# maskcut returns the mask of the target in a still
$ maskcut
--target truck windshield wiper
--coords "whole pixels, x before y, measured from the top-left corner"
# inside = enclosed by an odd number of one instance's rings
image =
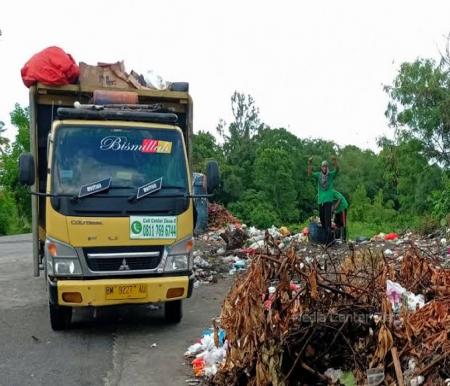
[[[161,177],[157,179],[139,187],[138,188],[136,194],[130,197],[128,201],[138,200],[146,196],[161,190],[163,177]]]
[[[110,189],[112,177],[109,177],[89,184],[83,185],[80,188],[79,194],[78,194],[77,198],[80,199],[100,192],[105,191]]]

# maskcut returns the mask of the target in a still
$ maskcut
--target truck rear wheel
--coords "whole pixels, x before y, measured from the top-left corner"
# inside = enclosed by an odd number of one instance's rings
[[[50,317],[51,326],[53,330],[57,331],[66,329],[70,326],[72,314],[72,308],[64,306],[59,306],[49,303]]]
[[[164,313],[165,321],[169,323],[178,323],[181,321],[182,317],[182,300],[177,300],[173,301],[169,301],[165,303]]]

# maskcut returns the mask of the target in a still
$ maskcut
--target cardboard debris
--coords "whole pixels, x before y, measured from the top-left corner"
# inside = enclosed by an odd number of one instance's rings
[[[124,61],[119,61],[115,63],[108,63],[98,62],[97,65],[90,65],[80,61],[79,66],[80,71],[79,80],[80,85],[87,85],[106,88],[130,88],[148,90],[160,89],[162,88],[157,88],[147,82],[142,74],[139,74],[133,70],[128,74],[125,69]],[[171,85],[167,82],[167,86]]]

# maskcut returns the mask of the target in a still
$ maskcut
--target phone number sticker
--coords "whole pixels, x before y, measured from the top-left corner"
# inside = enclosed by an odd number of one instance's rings
[[[130,239],[176,239],[177,235],[177,218],[174,216],[161,216],[157,217],[149,216],[130,216]]]

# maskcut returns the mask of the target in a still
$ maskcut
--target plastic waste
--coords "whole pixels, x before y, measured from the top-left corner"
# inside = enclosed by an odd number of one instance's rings
[[[80,70],[77,64],[70,54],[67,53],[59,47],[53,46],[45,49],[33,55],[25,64],[21,70],[22,79],[26,87],[30,87],[37,82],[41,82],[50,85],[65,85],[75,83],[80,74]]]
[[[239,259],[233,265],[235,270],[245,270],[247,266],[247,262],[248,261]]]
[[[399,235],[397,233],[393,232],[386,234],[384,238],[386,240],[395,240],[399,238]]]
[[[332,383],[337,383],[339,379],[342,375],[343,373],[341,369],[328,368],[324,373],[324,375],[330,378]]]
[[[224,330],[221,328],[219,328],[218,333],[219,347],[223,345],[225,341],[225,330]],[[208,328],[210,329],[205,329],[202,334],[202,336],[203,338],[207,336],[209,337],[213,337],[214,332],[213,328]]]
[[[148,70],[144,76],[144,77],[147,87],[152,88],[158,90],[165,90],[169,88],[170,84],[170,83],[166,81],[158,74],[154,71],[152,70]]]
[[[253,226],[252,226],[247,230],[247,234],[250,236],[248,237],[254,237],[262,233],[260,230]]]
[[[224,255],[226,251],[226,249],[222,247],[218,249],[216,253],[220,256],[220,255]]]
[[[264,247],[264,240],[260,240],[258,241],[257,241],[250,245],[250,248],[256,250]]]
[[[186,356],[192,356],[197,354],[201,351],[203,346],[202,345],[202,344],[198,342],[188,347],[187,351],[183,354]]]
[[[204,375],[204,372],[205,362],[203,357],[196,357],[192,362],[193,370],[194,374],[196,377],[200,377]]]
[[[400,308],[402,304],[406,306],[408,310],[413,311],[424,306],[425,302],[424,296],[420,294],[416,295],[408,291],[398,283],[387,280],[387,296],[393,308],[393,312],[399,312]]]
[[[264,306],[266,310],[270,310],[272,308],[272,304],[275,297],[276,289],[273,285],[268,288],[268,292],[269,294],[267,298],[264,302]]]
[[[405,291],[402,295],[402,302],[410,311],[414,311],[418,308],[422,308],[425,304],[425,300],[423,295],[419,294],[420,295],[416,295],[411,292]]]
[[[398,312],[400,310],[401,302],[401,298],[406,289],[404,288],[399,284],[390,280],[387,280],[387,296],[392,305],[393,309],[394,312]]]
[[[277,228],[273,225],[272,226],[272,227],[268,229],[269,234],[273,237],[276,238],[280,238],[281,234]]]
[[[393,255],[393,251],[391,249],[387,249],[384,251],[384,255],[387,256],[391,256]]]
[[[419,375],[411,379],[410,384],[410,386],[418,386],[422,384],[425,380],[424,376]]]
[[[367,370],[367,376],[368,386],[377,386],[383,383],[383,382],[385,378],[384,368],[372,368]]]
[[[294,282],[291,282],[290,285],[290,290],[294,292],[298,292],[300,288],[300,285]]]
[[[384,240],[384,239],[386,235],[385,233],[381,232],[380,233],[374,236],[373,239],[373,240],[378,241]]]
[[[279,233],[283,236],[285,237],[290,235],[290,232],[287,227],[283,226],[279,228]]]
[[[352,372],[350,371],[344,372],[340,369],[339,369],[330,368],[325,371],[324,375],[325,375],[330,378],[330,379],[333,384],[338,382],[339,380],[339,384],[346,386],[356,386],[356,380]]]
[[[206,268],[210,267],[210,263],[208,262],[200,256],[195,256],[193,260],[193,263],[195,267]]]
[[[225,359],[227,348],[227,342],[225,339],[225,332],[222,328],[218,328],[216,337],[217,337],[218,348],[215,344],[214,331],[213,327],[203,331],[203,335],[200,341],[190,346],[186,351],[185,356],[191,356],[196,355],[196,358],[192,362],[192,366],[195,377],[210,376],[215,375],[218,369],[218,365]]]

